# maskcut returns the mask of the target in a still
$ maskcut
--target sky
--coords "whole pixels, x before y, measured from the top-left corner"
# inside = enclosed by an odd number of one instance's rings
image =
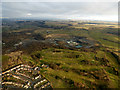
[[[3,2],[118,2],[120,0],[0,0]]]
[[[64,19],[81,20],[94,20],[111,21],[117,21],[118,19],[118,2],[9,2],[5,1],[7,2],[2,2],[2,18],[26,18],[47,19]]]

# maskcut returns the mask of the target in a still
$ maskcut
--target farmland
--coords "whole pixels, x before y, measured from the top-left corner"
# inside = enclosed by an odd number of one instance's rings
[[[91,21],[80,21],[60,20],[56,21],[48,20],[19,20],[21,21],[16,20],[10,21],[12,20],[3,20],[2,37],[3,37],[2,43],[3,57],[2,62],[3,67],[2,70],[4,71],[12,67],[13,66],[20,64],[27,64],[31,66],[37,67],[41,67],[43,65],[48,65],[44,67],[43,67],[40,72],[43,76],[49,80],[52,86],[52,88],[94,88],[98,89],[109,88],[119,88],[118,84],[120,80],[119,79],[120,67],[119,69],[120,61],[118,56],[120,52],[119,51],[118,45],[119,45],[118,26],[116,22]]]

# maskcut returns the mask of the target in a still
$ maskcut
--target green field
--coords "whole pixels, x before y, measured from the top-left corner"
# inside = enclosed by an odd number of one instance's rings
[[[48,71],[47,72],[42,74],[44,75],[50,80],[54,88],[59,88],[77,87],[94,88],[105,88],[103,87],[110,88],[118,88],[118,76],[117,72],[119,72],[118,63],[114,57],[109,52],[101,51],[96,51],[97,53],[90,52],[86,52],[78,50],[76,51],[72,50],[56,49],[53,48],[49,49],[43,50],[40,52],[38,52],[32,55],[36,55],[38,53],[39,53],[41,54],[41,57],[43,57],[39,62],[47,64],[50,68],[44,69]],[[66,85],[63,84],[66,83]],[[96,59],[97,58],[99,59]],[[57,82],[59,83],[56,83]]]
[[[23,64],[27,64],[31,66],[40,66],[40,67],[44,64],[49,66],[48,68],[44,68],[39,72],[48,79],[52,85],[53,88],[94,88],[98,89],[109,88],[119,88],[119,81],[120,65],[119,54],[120,54],[118,46],[120,40],[118,34],[119,34],[118,30],[117,23],[111,22],[89,21],[51,21],[48,20],[44,21],[30,21],[28,22],[24,21],[19,23],[19,21],[13,22],[10,21],[6,23],[12,23],[12,26],[4,26],[3,29],[3,50],[2,63],[3,67],[2,69],[3,71],[10,68],[10,67],[23,63]],[[82,46],[80,48],[76,48],[77,44],[78,46]],[[20,27],[15,27],[15,26],[19,26]],[[22,54],[20,52],[21,50]]]

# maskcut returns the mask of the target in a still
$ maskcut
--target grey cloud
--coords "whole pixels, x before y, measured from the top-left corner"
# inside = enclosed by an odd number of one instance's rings
[[[117,4],[116,2],[103,2],[105,3],[101,2],[55,2],[57,3],[53,2],[44,2],[46,3],[40,2],[38,3],[34,2],[30,3],[26,2],[20,3],[22,2],[14,3],[16,2],[7,3],[9,2],[6,2],[2,3],[2,13],[3,17],[16,18],[21,18],[30,17],[32,18],[37,17],[35,18],[46,17],[50,18],[52,17],[57,18],[57,17],[65,19],[64,18],[79,16],[77,17],[86,16],[86,17],[93,16],[107,16],[108,14],[108,17],[113,15],[117,17],[117,10],[118,12],[117,7],[118,9]],[[31,16],[27,16],[28,12],[29,13],[33,14]]]

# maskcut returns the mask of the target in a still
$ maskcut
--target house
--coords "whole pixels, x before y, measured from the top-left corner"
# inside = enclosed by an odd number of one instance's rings
[[[43,64],[42,63],[42,67],[48,68],[50,66]]]
[[[34,70],[36,70],[40,71],[40,67],[35,67]]]
[[[36,75],[35,79],[41,78],[41,75],[37,76]]]

